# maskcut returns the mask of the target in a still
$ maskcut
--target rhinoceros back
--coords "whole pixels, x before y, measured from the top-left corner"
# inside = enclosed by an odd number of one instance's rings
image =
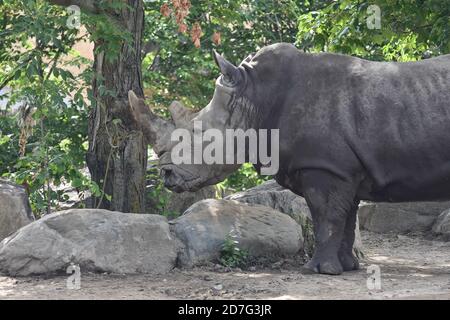
[[[270,117],[264,126],[280,129],[280,147],[281,171],[286,177],[292,176],[295,170],[310,168],[326,169],[344,177],[356,174],[355,170],[361,170],[366,177],[364,182],[366,189],[360,196],[368,200],[389,201],[413,201],[450,199],[450,55],[417,62],[401,63],[372,62],[348,56],[329,54],[311,55],[300,53],[296,56],[290,52],[284,60],[277,58],[288,66],[279,66],[284,74],[281,79],[277,72],[273,72],[271,85],[278,79],[287,82],[276,100],[283,102],[270,106]]]

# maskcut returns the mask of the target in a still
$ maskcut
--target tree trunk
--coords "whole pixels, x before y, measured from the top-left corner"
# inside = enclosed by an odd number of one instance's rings
[[[95,43],[95,53],[93,89],[93,95],[97,104],[92,106],[89,123],[89,148],[87,156],[87,162],[92,178],[104,192],[105,196],[94,199],[93,203],[95,207],[116,211],[140,213],[145,212],[145,203],[144,198],[147,157],[147,145],[141,132],[129,130],[131,124],[128,113],[128,91],[132,90],[138,95],[143,95],[141,79],[141,47],[144,18],[143,4],[141,0],[127,0],[128,4],[131,8],[122,9],[115,17],[120,25],[128,31],[134,39],[134,43],[122,43],[119,56],[113,61],[106,59],[105,53],[100,51],[101,39]]]

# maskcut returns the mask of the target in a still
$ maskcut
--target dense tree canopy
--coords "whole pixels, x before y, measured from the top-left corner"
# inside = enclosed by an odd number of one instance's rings
[[[45,211],[55,200],[63,200],[64,195],[49,187],[51,183],[59,184],[63,180],[71,182],[76,188],[87,189],[93,184],[80,173],[79,169],[84,166],[85,146],[85,134],[87,126],[86,100],[83,93],[89,80],[88,73],[80,73],[76,76],[68,70],[73,67],[78,67],[88,62],[74,52],[69,59],[62,59],[69,54],[75,42],[79,40],[78,30],[65,28],[67,17],[63,10],[42,1],[3,1],[1,13],[3,29],[0,34],[1,43],[0,62],[0,88],[5,89],[9,107],[15,105],[19,108],[19,113],[4,113],[0,121],[0,173],[27,187],[35,211]]]
[[[396,1],[392,0],[360,1],[342,0],[340,1],[333,1],[322,9],[301,15],[298,20],[299,30],[297,43],[300,48],[309,51],[331,51],[363,57],[371,60],[390,61],[413,61],[450,52],[450,6],[448,0],[404,0]],[[379,13],[379,26],[374,25],[374,18]]]

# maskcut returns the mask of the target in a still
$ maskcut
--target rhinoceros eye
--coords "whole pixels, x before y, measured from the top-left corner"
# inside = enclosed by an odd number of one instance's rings
[[[222,75],[221,77],[221,81],[224,86],[232,88],[236,86],[237,84],[233,79],[226,75]]]

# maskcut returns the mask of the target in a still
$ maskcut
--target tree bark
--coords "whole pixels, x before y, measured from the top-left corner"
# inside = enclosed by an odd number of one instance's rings
[[[147,161],[147,144],[141,131],[134,130],[128,109],[128,91],[132,90],[138,95],[143,96],[141,66],[142,35],[144,24],[144,12],[142,0],[126,0],[128,7],[114,12],[105,12],[100,9],[98,0],[47,0],[51,3],[62,6],[77,5],[85,12],[93,14],[104,14],[109,15],[123,28],[131,34],[134,43],[122,43],[119,55],[114,61],[107,60],[104,52],[101,52],[102,38],[95,43],[93,94],[96,103],[92,107],[89,119],[89,148],[86,158],[92,179],[97,183],[107,196],[92,199],[94,207],[124,212],[145,213],[145,181]],[[106,91],[114,93],[114,97],[102,94]],[[100,90],[103,85],[104,90]]]
[[[113,61],[106,59],[105,53],[101,51],[101,39],[95,43],[95,53],[93,89],[93,93],[96,103],[91,110],[89,122],[89,148],[87,156],[87,162],[92,178],[108,196],[103,196],[94,199],[94,207],[123,212],[145,213],[145,181],[147,161],[147,145],[141,131],[133,130],[128,110],[128,91],[132,90],[138,95],[143,96],[143,92],[141,80],[141,52],[144,17],[143,4],[141,0],[127,0],[129,8],[122,9],[114,17],[122,27],[132,35],[133,43],[122,43],[119,56]],[[104,94],[105,90],[115,94]]]

